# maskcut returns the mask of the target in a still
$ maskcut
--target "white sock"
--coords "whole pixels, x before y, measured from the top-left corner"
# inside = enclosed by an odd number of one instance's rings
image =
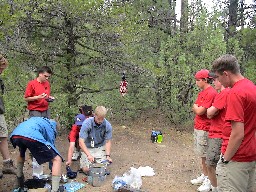
[[[52,190],[50,191],[55,192],[57,192],[59,188],[60,178],[60,176],[52,176]]]

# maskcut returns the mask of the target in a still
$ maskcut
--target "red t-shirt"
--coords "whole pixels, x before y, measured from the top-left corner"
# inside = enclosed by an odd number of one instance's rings
[[[222,138],[222,132],[225,122],[226,107],[227,101],[227,96],[229,92],[229,90],[231,89],[227,88],[223,90],[218,94],[217,94],[212,105],[213,106],[219,110],[217,115],[215,116],[211,119],[211,123],[209,131],[209,133],[208,137],[211,138]]]
[[[225,119],[227,121],[244,122],[244,137],[240,146],[235,154],[232,158],[233,161],[244,162],[250,162],[256,160],[256,139],[255,135],[256,127],[256,86],[252,82],[247,79],[243,79],[235,83],[228,96],[227,103],[227,109]],[[231,132],[227,128],[223,133],[224,138],[222,148],[222,153],[224,154],[226,150],[226,146],[228,145],[228,139],[224,139],[229,137]]]
[[[47,81],[41,83],[36,80],[38,79],[34,79],[34,80],[29,81],[26,88],[24,97],[26,98],[29,97],[37,96],[41,94],[46,93],[49,97],[50,93],[50,83]],[[48,105],[49,105],[47,101],[43,98],[44,99],[33,100],[35,101],[29,101],[27,106],[28,110],[44,111],[48,109]]]
[[[198,96],[195,102],[196,105],[197,103],[199,107],[201,106],[207,108],[209,108],[212,104],[215,97],[217,93],[217,91],[211,86],[205,89],[200,92],[199,92]],[[196,115],[194,121],[194,128],[200,130],[208,131],[210,127],[211,120],[207,118],[207,115],[205,114],[201,115]]]
[[[79,137],[79,133],[81,128],[82,127],[75,124],[73,124],[70,132],[68,138],[70,143],[71,142],[76,142],[76,141]]]

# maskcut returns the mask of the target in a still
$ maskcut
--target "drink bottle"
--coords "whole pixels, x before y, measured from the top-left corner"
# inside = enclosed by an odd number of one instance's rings
[[[34,157],[33,158],[33,163],[32,161],[33,171],[32,176],[34,176],[40,179],[43,174],[43,166],[38,164],[38,163]]]
[[[157,143],[161,143],[163,139],[163,135],[162,135],[161,131],[160,131],[157,136]]]

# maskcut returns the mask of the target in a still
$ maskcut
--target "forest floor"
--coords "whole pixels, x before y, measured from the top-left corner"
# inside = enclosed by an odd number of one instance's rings
[[[194,155],[193,148],[193,141],[192,130],[180,131],[165,123],[166,121],[157,115],[156,118],[140,118],[137,120],[132,122],[119,124],[113,123],[113,135],[111,155],[113,163],[107,167],[110,171],[110,174],[101,187],[93,187],[81,180],[86,176],[80,173],[77,175],[77,181],[85,184],[85,187],[78,191],[99,192],[109,192],[113,191],[112,182],[115,176],[122,176],[124,173],[129,171],[131,167],[135,168],[149,166],[154,169],[155,175],[151,176],[142,177],[142,182],[141,191],[152,192],[162,191],[171,192],[196,192],[197,186],[190,185],[190,180],[199,174],[200,175],[198,158]],[[67,138],[68,131],[62,130],[57,139],[56,144],[63,157],[67,159],[67,153],[69,144]],[[15,178],[13,175],[5,175],[0,181],[0,192],[10,192],[12,191]],[[150,139],[152,129],[157,130],[161,130],[163,134],[163,142],[159,144],[157,143],[152,143]],[[24,171],[26,179],[31,178],[32,170],[31,160],[27,154]],[[12,155],[13,160],[19,151],[10,145],[11,157]],[[72,168],[74,171],[78,166],[80,161],[73,161]],[[44,166],[45,173],[49,172],[47,163]],[[66,173],[64,163],[62,167],[64,175]],[[2,162],[1,157],[0,158],[0,162]]]

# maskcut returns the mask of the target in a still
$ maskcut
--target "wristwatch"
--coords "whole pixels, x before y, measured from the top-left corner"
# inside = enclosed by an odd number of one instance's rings
[[[230,162],[226,160],[223,155],[222,155],[221,159],[222,163],[227,164]]]

